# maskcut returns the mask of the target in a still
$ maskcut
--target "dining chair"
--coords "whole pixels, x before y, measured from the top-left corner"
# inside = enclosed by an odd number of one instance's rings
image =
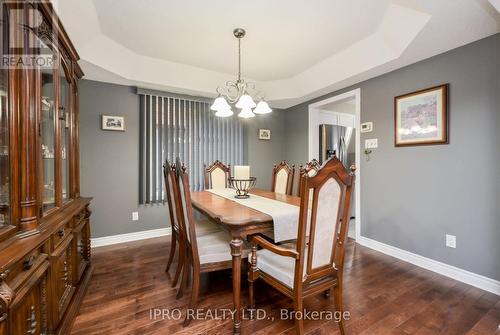
[[[213,232],[209,234],[201,236],[197,233],[198,226],[195,223],[189,183],[189,177],[185,167],[181,163],[177,158],[176,165],[177,192],[177,198],[180,205],[180,231],[184,236],[183,241],[185,242],[186,254],[184,267],[180,289],[180,295],[185,290],[192,270],[192,282],[191,297],[189,305],[189,309],[195,309],[197,304],[200,287],[200,279],[201,273],[204,273],[232,268],[232,258],[230,246],[231,237],[226,231]],[[242,254],[242,260],[247,257],[250,252],[250,248],[246,245],[243,249]],[[187,313],[183,325],[186,326],[192,321]]]
[[[205,165],[204,172],[204,181],[205,189],[221,189],[229,187],[229,181],[231,176],[230,169],[231,165],[227,165],[227,166],[218,160],[217,159],[214,163],[208,166]]]
[[[298,235],[296,243],[288,246],[276,245],[258,235],[251,237],[252,252],[249,257],[250,267],[248,274],[250,307],[252,311],[255,307],[254,298],[254,281],[260,278],[294,301],[294,310],[303,313],[303,299],[323,291],[327,297],[333,288],[335,308],[343,316],[342,295],[342,279],[346,237],[348,228],[351,196],[354,183],[354,175],[352,169],[349,173],[337,158],[333,157],[324,166],[320,168],[315,176],[311,177],[304,173],[299,177],[302,179],[300,192],[301,196],[298,229]],[[304,334],[303,318],[295,318],[295,326],[297,334]],[[339,321],[340,334],[344,334],[343,320]],[[313,195],[313,200],[311,206],[308,199],[311,191]],[[257,251],[257,246],[263,248]]]
[[[171,234],[171,243],[169,256],[165,272],[168,272],[175,256],[177,243],[179,246],[179,255],[177,265],[175,272],[174,279],[172,283],[172,288],[177,285],[184,262],[185,254],[185,250],[183,238],[183,235],[180,230],[181,228],[179,224],[179,208],[177,198],[175,195],[176,181],[176,170],[175,165],[171,164],[168,160],[163,164],[163,169],[165,184],[167,202],[172,231]],[[199,234],[208,234],[212,232],[220,231],[219,227],[207,220],[196,220],[197,229]]]
[[[304,166],[300,165],[299,170],[299,174],[297,192],[297,196],[300,196],[301,183],[302,179],[299,177],[304,173],[305,173],[310,177],[314,176],[320,168],[321,166],[318,160],[314,159],[309,162],[304,165]]]
[[[291,195],[293,191],[293,183],[295,171],[295,166],[290,167],[286,161],[283,161],[277,165],[274,165],[272,179],[272,187],[271,191],[277,193]]]

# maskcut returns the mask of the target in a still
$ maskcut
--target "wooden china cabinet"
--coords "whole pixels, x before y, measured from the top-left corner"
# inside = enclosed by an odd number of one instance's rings
[[[68,334],[92,273],[90,255],[89,198],[81,197],[79,183],[79,130],[78,83],[83,74],[77,62],[79,57],[49,1],[1,0],[0,129],[0,335]]]

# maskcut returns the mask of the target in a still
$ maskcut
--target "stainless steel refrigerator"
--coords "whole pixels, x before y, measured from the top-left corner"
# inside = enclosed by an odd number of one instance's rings
[[[348,169],[354,161],[353,159],[349,160],[348,153],[348,149],[353,135],[354,128],[335,125],[322,124],[324,125],[320,125],[319,138],[319,159],[321,164],[322,164],[331,157],[335,155],[343,164]],[[353,192],[351,203],[351,219],[355,218],[355,197]],[[350,237],[355,237],[350,234]]]
[[[346,168],[348,168],[348,148],[350,143],[354,128],[335,125],[322,124],[320,126],[319,137],[320,135],[319,144],[319,160],[321,164],[334,155],[343,163]]]

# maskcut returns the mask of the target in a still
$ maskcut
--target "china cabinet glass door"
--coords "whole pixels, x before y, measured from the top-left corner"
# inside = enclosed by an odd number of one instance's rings
[[[4,228],[9,226],[10,222],[10,173],[9,150],[9,121],[8,98],[8,89],[9,85],[8,78],[8,70],[4,68],[0,68],[0,231]],[[3,60],[4,53],[8,45],[8,21],[6,15],[5,15],[0,26],[2,29],[2,42],[0,45],[0,54]],[[3,9],[0,13],[6,13]]]
[[[40,128],[43,177],[43,190],[42,194],[43,208],[44,213],[45,212],[56,206],[56,151],[56,123],[55,100],[55,94],[54,73],[52,69],[42,69],[41,88],[41,130]]]
[[[70,81],[67,79],[66,74],[65,67],[61,65],[60,72],[60,89],[59,112],[59,118],[61,121],[61,150],[62,174],[62,196],[63,202],[67,202],[70,198],[70,160],[71,138],[71,121],[72,117],[71,112],[70,90],[71,88]]]
[[[2,68],[0,71],[0,230],[9,225],[10,189],[10,185],[9,181],[10,177],[9,156],[9,124],[7,91],[8,93],[8,71]]]

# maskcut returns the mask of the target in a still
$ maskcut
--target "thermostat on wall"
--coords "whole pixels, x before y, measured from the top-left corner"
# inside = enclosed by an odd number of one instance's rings
[[[373,131],[373,122],[365,122],[360,125],[360,131],[361,133],[365,133]]]

